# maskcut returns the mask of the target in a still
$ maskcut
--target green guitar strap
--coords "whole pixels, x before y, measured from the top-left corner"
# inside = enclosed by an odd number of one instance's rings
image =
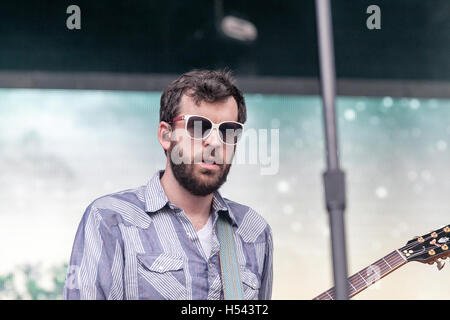
[[[223,215],[219,214],[217,225],[218,236],[220,244],[220,260],[224,298],[226,300],[244,300],[244,296],[243,291],[239,265],[236,252],[235,246],[233,229],[231,223]]]

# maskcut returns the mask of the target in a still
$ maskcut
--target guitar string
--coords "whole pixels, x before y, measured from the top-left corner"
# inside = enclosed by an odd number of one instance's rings
[[[380,279],[373,282],[367,283],[363,277],[362,278],[361,272],[367,269],[371,266],[375,265],[380,261],[384,259],[390,259],[398,257],[399,252],[396,250],[386,256],[378,260],[371,265],[361,270],[348,278],[347,281],[351,285],[351,278],[359,274],[361,279],[357,279],[352,283],[356,285],[359,284],[363,284],[362,288],[358,289],[357,290],[355,286],[356,291],[357,291],[366,287],[366,288],[370,286]],[[416,241],[406,245],[397,250],[407,250],[417,245],[417,244],[421,244],[417,239]],[[425,238],[422,244],[431,239],[437,239],[441,233],[449,233],[444,231],[445,226],[439,230],[441,231],[436,232],[438,236],[435,238],[433,238],[430,233],[430,236]],[[316,297],[318,298],[323,295],[330,295],[333,299],[332,295],[334,287],[324,292]],[[441,247],[443,245],[434,245],[434,247],[428,249],[428,251],[436,249]],[[395,268],[390,267],[390,263],[387,263],[389,268],[388,272]],[[423,254],[423,251],[414,255],[415,256]],[[393,253],[397,253],[397,255],[392,255]],[[391,262],[397,262],[395,261],[388,261]],[[404,262],[409,262],[408,260]],[[330,293],[331,290],[331,295]]]
[[[410,261],[405,261],[404,260],[396,262],[397,261],[391,261],[390,259],[398,257],[398,252],[394,251],[383,258],[382,258],[378,260],[371,265],[363,269],[357,273],[349,277],[349,279],[359,274],[361,278],[362,277],[364,276],[360,273],[367,269],[371,266],[375,265],[380,261],[384,259],[388,259],[389,262],[395,262],[393,263],[404,262],[408,262]],[[373,284],[374,282],[367,283],[367,281],[362,281],[358,279],[357,283],[365,285],[369,286]],[[440,248],[440,246],[436,245],[434,245],[434,246],[427,249],[432,250]],[[389,267],[391,266],[388,263],[389,268],[388,272],[396,268]],[[416,254],[417,255],[423,254],[423,252]],[[397,255],[392,255],[393,253],[397,253]],[[381,267],[380,268],[382,271]],[[378,278],[377,281],[379,280]]]
[[[377,266],[381,271],[383,274],[387,273],[391,271],[396,268],[391,267],[391,264],[400,264],[398,263],[405,261],[399,257],[397,252],[393,250],[393,252],[378,260],[369,266],[361,270],[353,275],[349,277],[349,280],[350,284],[355,284],[355,288],[357,290],[355,291],[362,289],[360,288],[356,288],[357,287],[359,287],[362,283],[363,287],[367,285],[368,286],[373,283],[372,281],[368,283],[367,279],[366,279],[362,273],[364,271],[368,269],[373,266]],[[377,264],[380,263],[384,260],[382,259],[386,260],[383,262],[388,266],[384,268],[388,270],[383,270],[383,267],[382,267]],[[352,280],[354,279],[351,278],[356,277],[357,279]],[[397,255],[392,255],[395,253]],[[395,261],[398,260],[400,261]]]
[[[380,279],[378,279],[374,282],[372,281],[368,283],[361,273],[362,272],[367,269],[371,267],[369,266],[365,268],[354,274],[348,278],[348,281],[350,285],[354,285],[355,292],[365,288],[371,285],[377,281]],[[397,259],[397,260],[401,259],[396,251],[392,252],[386,256],[378,260],[370,266],[376,265],[376,264],[384,259],[388,259],[389,262],[397,264],[397,263],[405,261],[403,259],[400,261],[392,261],[392,259]],[[330,294],[330,291],[333,292],[334,287],[325,292],[318,296]],[[388,263],[389,270],[386,272],[383,271],[381,267],[380,268],[383,272],[384,273],[391,271],[396,268],[391,268],[389,264]],[[352,280],[353,277],[357,277],[358,273],[361,276],[354,280]],[[360,289],[359,287],[362,283],[362,287]],[[393,253],[397,253],[394,256]]]
[[[390,259],[398,257],[398,253],[397,251],[393,251],[385,257],[378,260],[371,265],[367,267],[356,273],[348,278],[347,282],[349,282],[349,284],[355,284],[355,290],[353,291],[356,291],[367,288],[376,282],[381,279],[377,279],[376,281],[367,282],[361,273],[363,271],[367,269],[371,266],[375,265],[380,261],[384,259],[388,259],[389,262],[393,262],[398,263],[395,261],[391,261]],[[334,293],[333,291],[334,287],[317,296],[318,297],[319,297],[323,295],[329,295],[333,298]],[[434,245],[435,246],[428,249],[432,250],[439,248],[441,246]],[[352,278],[357,276],[359,274],[359,278],[352,282]],[[389,268],[388,272],[393,270],[395,268],[391,268],[389,264],[388,263]],[[358,288],[360,284],[364,285],[361,288],[356,289],[357,286]],[[430,236],[430,238],[427,238],[424,242],[432,238],[434,238]],[[393,253],[397,253],[397,255],[392,255]],[[407,246],[400,248],[403,249]],[[407,261],[401,260],[406,263]],[[441,232],[441,230],[438,234],[438,236]],[[402,261],[397,261],[400,262]]]

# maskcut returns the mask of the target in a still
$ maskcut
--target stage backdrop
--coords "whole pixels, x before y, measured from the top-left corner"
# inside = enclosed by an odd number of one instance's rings
[[[145,184],[155,171],[164,167],[165,157],[155,135],[158,123],[160,92],[133,92],[2,89],[0,93],[0,298],[25,299],[61,298],[62,287],[76,229],[84,211],[91,201],[103,195]],[[348,208],[346,213],[349,273],[357,272],[416,236],[450,223],[450,172],[448,168],[450,157],[450,100],[402,98],[339,97],[337,102],[342,165],[347,174]],[[328,219],[324,204],[321,174],[325,167],[321,104],[318,96],[283,96],[246,94],[248,110],[247,128],[258,133],[268,132],[268,148],[273,174],[263,176],[261,158],[252,164],[234,164],[226,184],[221,189],[223,196],[253,207],[272,225],[275,240],[273,299],[310,299],[332,286],[332,273]],[[434,266],[410,263],[354,298],[359,299],[450,299],[450,267],[438,272]],[[278,141],[270,136],[270,132],[278,132]]]

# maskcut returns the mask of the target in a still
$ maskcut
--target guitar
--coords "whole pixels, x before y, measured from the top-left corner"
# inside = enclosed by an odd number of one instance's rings
[[[439,270],[441,270],[445,264],[442,260],[446,259],[450,254],[449,246],[450,244],[450,225],[445,227],[408,241],[406,245],[390,253],[366,268],[348,278],[349,286],[349,297],[352,297],[387,275],[409,262],[414,261],[431,264],[436,262]],[[334,287],[312,299],[314,300],[335,300]]]

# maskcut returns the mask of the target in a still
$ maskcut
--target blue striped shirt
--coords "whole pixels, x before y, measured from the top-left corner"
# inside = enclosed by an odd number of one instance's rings
[[[183,210],[169,201],[160,182],[164,170],[159,170],[150,180],[147,185],[104,196],[94,201],[87,207],[77,231],[67,272],[63,299],[181,299],[186,300],[223,299],[219,254],[219,242],[216,232],[217,216],[224,214],[231,221],[235,235],[237,256],[240,267],[245,299],[270,299],[272,291],[273,264],[273,248],[271,228],[264,219],[250,207],[239,204],[221,196],[219,191],[214,192],[211,210],[213,222],[213,243],[209,258],[205,255],[195,229]]]

